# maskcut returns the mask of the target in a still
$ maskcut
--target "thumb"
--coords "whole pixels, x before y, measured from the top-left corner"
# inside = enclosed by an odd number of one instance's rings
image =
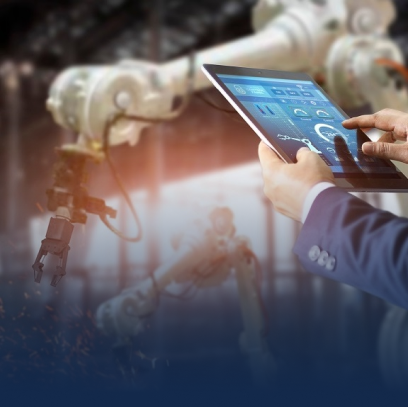
[[[396,144],[384,142],[365,142],[362,147],[363,153],[370,156],[374,156],[379,158],[395,160],[403,162],[408,164],[408,144]]]
[[[297,161],[302,160],[302,157],[306,155],[307,153],[311,153],[311,150],[307,147],[302,147],[297,151],[296,158]]]

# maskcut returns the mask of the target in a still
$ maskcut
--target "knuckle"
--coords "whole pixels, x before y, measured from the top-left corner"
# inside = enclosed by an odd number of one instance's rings
[[[378,154],[383,155],[387,155],[388,152],[389,154],[390,149],[388,145],[388,144],[385,143],[375,144],[375,149],[376,149]]]
[[[406,133],[407,127],[406,129],[406,124],[402,122],[397,122],[397,123],[394,127],[393,133],[399,137],[404,137]]]
[[[374,124],[374,126],[378,126],[378,125],[381,120],[383,116],[387,114],[386,109],[384,109],[380,111],[373,114]]]

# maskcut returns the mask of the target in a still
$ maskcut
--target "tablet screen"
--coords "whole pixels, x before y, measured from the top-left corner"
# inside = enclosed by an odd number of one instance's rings
[[[360,130],[347,130],[341,124],[345,117],[312,81],[244,76],[221,74],[217,73],[217,77],[255,120],[263,130],[263,135],[269,139],[274,146],[278,145],[292,161],[296,160],[296,153],[300,147],[306,146],[318,154],[331,168],[336,177],[360,177],[365,174],[372,178],[380,178],[391,179],[400,178],[399,170],[387,161],[364,155],[361,149],[363,142],[368,141],[367,136]]]

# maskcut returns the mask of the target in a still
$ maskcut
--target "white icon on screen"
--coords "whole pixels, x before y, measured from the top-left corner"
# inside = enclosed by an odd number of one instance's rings
[[[316,113],[317,116],[322,117],[331,117],[329,113],[323,110],[317,110]]]
[[[347,136],[346,136],[340,131],[334,127],[326,124],[317,124],[314,128],[315,131],[318,135],[320,137],[327,142],[333,143],[334,145],[334,140],[336,136],[340,136],[341,137],[346,141],[347,141]]]
[[[295,108],[294,110],[293,108],[293,114],[294,112],[295,116],[302,117],[310,117],[309,113],[304,110],[303,110],[299,108]]]
[[[239,85],[234,85],[235,90],[239,93],[242,94],[246,94],[246,91]]]

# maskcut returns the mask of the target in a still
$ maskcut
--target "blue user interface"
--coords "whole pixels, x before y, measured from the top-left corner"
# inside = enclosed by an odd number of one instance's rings
[[[263,78],[218,74],[218,77],[265,131],[264,136],[274,139],[274,144],[278,144],[293,160],[299,147],[306,146],[311,150],[319,154],[324,161],[329,165],[334,173],[342,174],[347,173],[391,174],[395,174],[396,170],[385,161],[364,155],[361,150],[362,136],[358,131],[345,129],[341,124],[345,117],[311,81],[304,81],[270,78]]]

